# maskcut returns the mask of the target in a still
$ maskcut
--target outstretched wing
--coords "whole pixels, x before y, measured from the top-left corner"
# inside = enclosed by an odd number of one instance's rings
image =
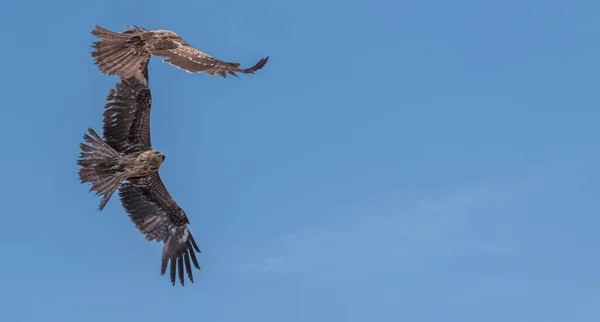
[[[91,31],[91,34],[101,39],[92,43],[94,49],[91,54],[94,59],[98,69],[103,73],[111,75],[117,75],[122,78],[133,77],[143,78],[142,72],[144,71],[145,65],[149,62],[151,55],[143,48],[144,44],[141,39],[140,34],[146,31],[138,27],[131,27],[127,30],[120,33],[109,30],[97,25],[95,29]]]
[[[147,78],[139,79],[135,77],[122,78],[120,83],[117,83],[116,90],[111,89],[106,99],[108,102],[105,106],[105,110],[103,114],[103,135],[107,143],[116,150],[121,153],[126,153],[137,152],[151,149],[150,128],[151,96]],[[147,76],[148,70],[147,62],[143,70],[143,74]]]
[[[168,262],[170,262],[170,279],[174,286],[177,272],[182,286],[184,285],[184,269],[193,284],[193,276],[190,259],[196,268],[200,269],[195,252],[201,252],[188,228],[189,221],[185,213],[171,196],[164,185],[158,173],[147,177],[130,179],[119,187],[119,194],[122,204],[132,221],[147,240],[154,240],[164,243],[162,255],[161,275],[165,274]]]
[[[165,57],[165,62],[191,73],[198,73],[205,72],[209,75],[213,76],[217,74],[225,78],[229,74],[237,77],[236,72],[251,74],[260,69],[266,64],[269,58],[268,56],[262,59],[252,67],[245,69],[239,68],[240,63],[225,62],[215,58],[187,44],[184,40],[178,41],[158,41],[155,45],[148,49],[151,55]]]

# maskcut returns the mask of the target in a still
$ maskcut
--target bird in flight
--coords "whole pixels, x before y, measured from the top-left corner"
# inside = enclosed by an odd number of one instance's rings
[[[146,239],[164,243],[162,254],[161,275],[165,273],[170,262],[170,281],[175,286],[177,273],[182,287],[184,283],[184,270],[193,284],[193,277],[191,263],[200,270],[195,252],[201,253],[188,227],[189,221],[184,211],[171,196],[160,178],[158,171],[165,158],[164,154],[152,148],[150,134],[151,93],[146,78],[121,78],[115,89],[109,91],[103,115],[103,139],[90,127],[84,137],[85,143],[80,144],[81,153],[77,163],[80,167],[79,174],[80,182],[91,184],[90,191],[95,191],[97,196],[102,196],[99,207],[101,211],[117,189],[121,203],[131,220]],[[147,61],[143,66],[142,74],[147,74]]]
[[[224,62],[205,53],[192,46],[174,32],[167,30],[149,30],[134,26],[129,26],[127,30],[120,33],[111,31],[97,25],[91,33],[102,40],[93,43],[94,50],[91,55],[95,58],[95,63],[101,72],[110,75],[117,75],[122,78],[136,77],[142,79],[143,66],[150,60],[151,56],[159,56],[165,58],[163,61],[191,73],[200,73],[204,72],[211,76],[216,74],[226,78],[227,74],[238,77],[236,73],[254,74],[254,72],[264,67],[270,57],[263,58],[250,68],[243,69],[239,68],[240,63]]]

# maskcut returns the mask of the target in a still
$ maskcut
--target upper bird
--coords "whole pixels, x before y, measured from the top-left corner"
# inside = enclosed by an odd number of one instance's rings
[[[151,93],[146,80],[132,77],[120,81],[116,87],[116,91],[111,89],[108,94],[103,117],[103,131],[104,141],[91,127],[83,137],[87,144],[80,143],[81,153],[76,163],[81,166],[79,174],[82,183],[91,183],[91,190],[102,196],[99,207],[101,211],[118,188],[121,202],[131,220],[147,240],[154,240],[164,243],[162,254],[161,275],[165,273],[170,261],[170,279],[174,286],[177,272],[181,284],[184,285],[184,267],[189,279],[193,282],[193,277],[190,260],[196,268],[200,269],[195,252],[201,253],[188,227],[189,221],[184,211],[171,196],[161,180],[158,171],[165,158],[164,154],[153,149],[150,138],[150,123]],[[147,72],[147,64],[144,64],[143,74]]]
[[[91,33],[102,40],[94,42],[92,46],[95,50],[91,53],[99,70],[103,73],[111,75],[117,75],[122,78],[135,76],[141,80],[144,65],[150,60],[151,56],[158,56],[167,58],[162,62],[166,62],[190,73],[198,73],[205,72],[211,76],[217,74],[225,78],[229,74],[237,77],[236,72],[252,74],[263,67],[268,61],[268,56],[262,59],[252,67],[245,69],[238,68],[241,63],[225,62],[206,54],[192,46],[174,32],[167,30],[148,30],[135,26],[131,26],[126,30],[120,33],[108,30],[98,25]]]

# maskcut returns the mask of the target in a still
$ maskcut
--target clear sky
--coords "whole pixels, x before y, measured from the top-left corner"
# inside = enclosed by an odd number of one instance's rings
[[[1,321],[88,322],[125,321],[296,322],[365,321],[556,322],[600,321],[600,129],[599,1],[374,1],[226,1],[8,1],[0,10],[2,124],[0,128],[2,219],[0,306]],[[153,57],[149,68],[153,100],[151,126],[154,148],[168,155],[159,172],[170,192],[189,215],[192,231],[202,251],[194,284],[172,286],[167,276],[160,276],[161,244],[146,241],[131,223],[115,195],[101,214],[97,209],[99,201],[77,178],[79,145],[88,126],[100,130],[104,98],[119,78],[98,73],[90,55],[94,24],[121,32],[128,24],[175,31],[193,45],[218,58],[250,66],[267,54],[271,57],[265,68],[255,74],[226,79],[185,73]]]

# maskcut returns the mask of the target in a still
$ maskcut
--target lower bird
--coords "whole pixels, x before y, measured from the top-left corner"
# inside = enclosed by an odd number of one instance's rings
[[[150,138],[150,122],[151,94],[146,78],[123,78],[114,91],[110,89],[103,115],[103,139],[90,127],[84,137],[85,143],[80,144],[81,152],[77,164],[81,167],[78,172],[82,183],[91,183],[91,190],[102,196],[99,206],[101,211],[118,188],[121,203],[131,220],[146,239],[164,243],[162,254],[161,275],[165,274],[169,262],[171,283],[175,285],[177,272],[182,287],[184,283],[184,270],[193,283],[191,264],[200,269],[195,252],[201,253],[188,227],[189,221],[185,212],[171,196],[161,180],[158,171],[165,158],[163,153],[153,150]],[[147,74],[147,63],[142,72]]]
[[[142,78],[141,72],[144,64],[148,62],[152,56],[159,56],[167,58],[163,61],[191,73],[200,73],[204,72],[211,76],[219,75],[225,78],[229,74],[237,77],[237,73],[253,74],[267,63],[269,56],[263,58],[252,67],[244,69],[239,68],[241,63],[225,62],[215,58],[195,48],[174,32],[167,30],[149,30],[135,26],[131,26],[123,32],[115,32],[97,25],[91,33],[102,40],[93,43],[92,57],[95,57],[95,63],[101,72],[110,75],[117,75],[122,78],[133,77]]]

